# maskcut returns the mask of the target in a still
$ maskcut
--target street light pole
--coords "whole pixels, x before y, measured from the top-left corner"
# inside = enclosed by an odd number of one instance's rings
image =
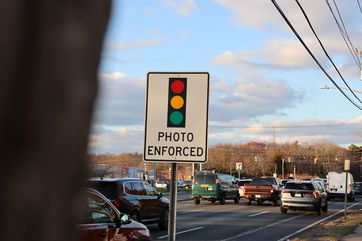
[[[321,89],[339,89],[337,87],[323,86],[321,87],[319,88]],[[353,92],[362,94],[362,91],[354,90],[352,90]],[[346,90],[350,90],[348,88],[340,87],[340,89]]]
[[[350,160],[345,160],[344,166],[345,174],[346,172],[345,185],[345,189],[344,206],[344,218],[346,218],[347,213],[346,209],[347,211],[347,193],[348,177],[348,172],[350,169]]]

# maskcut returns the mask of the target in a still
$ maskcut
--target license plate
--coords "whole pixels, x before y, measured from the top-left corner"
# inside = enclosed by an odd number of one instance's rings
[[[255,195],[256,198],[261,198],[261,195]]]
[[[301,197],[303,196],[299,193],[297,193],[296,192],[295,197]]]
[[[207,191],[208,190],[210,191],[214,189],[212,187],[208,187]]]

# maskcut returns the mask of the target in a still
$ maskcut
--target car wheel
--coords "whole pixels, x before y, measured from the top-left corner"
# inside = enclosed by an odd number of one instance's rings
[[[130,216],[131,216],[131,219],[135,221],[140,222],[141,221],[140,217],[140,213],[139,215],[138,211],[133,211]]]
[[[288,209],[283,207],[282,205],[281,208],[280,206],[281,212],[282,214],[286,214],[288,210]]]
[[[211,199],[211,203],[215,203],[216,201],[216,199]]]
[[[168,223],[169,211],[167,208],[162,215],[161,214],[159,225],[159,229],[162,230],[167,230],[168,228]]]
[[[257,205],[261,205],[263,202],[264,201],[258,200],[257,201]]]
[[[328,202],[326,199],[325,204],[322,208],[322,211],[326,213],[328,212]]]
[[[194,198],[194,203],[197,205],[201,204],[200,203],[200,199],[198,198]]]
[[[237,204],[238,204],[240,200],[240,196],[238,194],[234,199],[234,203]]]
[[[252,203],[251,199],[246,199],[245,201],[247,205],[251,205],[251,201]]]
[[[315,211],[316,215],[320,216],[321,214],[321,206],[320,205],[316,207]]]
[[[224,205],[226,200],[226,199],[224,192],[221,196],[220,203],[222,205]]]

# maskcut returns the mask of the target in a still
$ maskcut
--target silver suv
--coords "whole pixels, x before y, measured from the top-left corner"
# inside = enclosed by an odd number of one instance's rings
[[[295,180],[287,182],[281,194],[281,213],[285,214],[289,210],[314,210],[318,216],[320,215],[322,210],[327,213],[328,209],[327,194],[326,192],[319,182],[313,181],[308,181]]]

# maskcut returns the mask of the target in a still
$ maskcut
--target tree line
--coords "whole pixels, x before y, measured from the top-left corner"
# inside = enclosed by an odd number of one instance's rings
[[[278,144],[269,144],[258,142],[250,142],[245,144],[219,144],[209,147],[208,152],[208,162],[202,165],[203,169],[213,170],[219,173],[230,173],[237,176],[235,169],[236,163],[242,163],[243,165],[241,176],[249,177],[258,176],[269,176],[276,172],[281,177],[284,163],[284,176],[286,177],[295,172],[298,178],[317,176],[324,178],[329,171],[342,171],[344,166],[344,159],[351,159],[351,171],[357,180],[360,178],[360,170],[359,166],[361,162],[362,147],[352,144],[347,149],[328,142],[315,144],[301,143],[297,142]],[[142,153],[134,153],[108,154],[94,155],[96,154],[89,154],[89,161],[93,166],[101,163],[105,165],[123,167],[131,166],[140,167],[144,167],[143,157]],[[156,166],[156,170],[168,170],[170,165],[166,163],[157,163],[157,165],[151,165],[151,169]],[[179,170],[189,169],[189,164],[179,164]]]

